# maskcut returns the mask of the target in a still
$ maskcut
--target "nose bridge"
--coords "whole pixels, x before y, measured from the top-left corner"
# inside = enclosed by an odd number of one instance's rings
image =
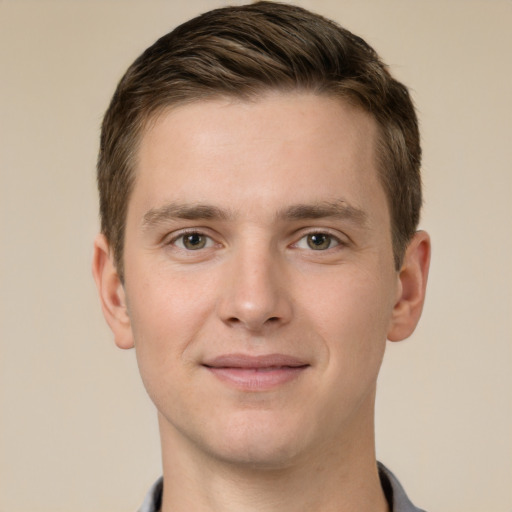
[[[285,323],[289,320],[291,313],[291,304],[288,298],[282,258],[278,250],[272,247],[271,243],[259,239],[244,242],[234,249],[226,266],[225,286],[220,296],[219,313],[223,321],[233,325],[242,325],[252,331],[257,331],[271,324],[280,324]]]

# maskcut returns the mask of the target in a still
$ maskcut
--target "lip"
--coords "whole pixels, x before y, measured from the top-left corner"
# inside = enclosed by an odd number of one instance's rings
[[[256,356],[235,353],[222,355],[205,361],[203,365],[208,371],[221,381],[242,390],[249,391],[264,391],[278,387],[298,378],[310,365],[305,361],[296,357],[282,354],[272,354]]]

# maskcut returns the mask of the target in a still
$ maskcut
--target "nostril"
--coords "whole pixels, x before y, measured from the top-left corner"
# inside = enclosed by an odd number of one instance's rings
[[[280,320],[279,316],[273,316],[268,318],[262,322],[257,322],[245,321],[240,318],[234,316],[228,318],[226,322],[232,326],[244,324],[250,329],[259,329],[266,325],[270,325],[279,324]]]

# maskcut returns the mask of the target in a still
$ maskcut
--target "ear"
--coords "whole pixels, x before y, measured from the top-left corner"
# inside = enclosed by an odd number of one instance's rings
[[[394,306],[388,334],[389,341],[401,341],[412,334],[420,318],[424,303],[430,260],[431,248],[429,235],[423,231],[417,231],[408,246],[404,258],[403,265],[398,274],[399,284],[399,292],[397,300]]]
[[[92,271],[97,287],[104,316],[114,335],[116,345],[123,349],[133,348],[134,344],[130,320],[127,309],[125,291],[118,274],[108,242],[103,234],[99,234],[96,238],[94,244],[94,252],[92,266]]]

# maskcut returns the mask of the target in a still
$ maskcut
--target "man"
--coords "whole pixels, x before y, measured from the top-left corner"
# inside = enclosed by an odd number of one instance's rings
[[[406,88],[392,78],[373,50],[364,41],[326,19],[297,7],[263,2],[212,11],[188,22],[160,39],[134,62],[120,82],[103,122],[98,170],[102,227],[95,244],[93,269],[104,313],[120,348],[135,348],[142,379],[158,411],[163,457],[163,478],[153,487],[141,510],[171,512],[317,511],[400,512],[415,510],[392,473],[375,461],[374,412],[376,380],[387,340],[401,341],[414,331],[423,305],[430,253],[429,235],[416,231],[421,203],[419,139],[416,116]]]

